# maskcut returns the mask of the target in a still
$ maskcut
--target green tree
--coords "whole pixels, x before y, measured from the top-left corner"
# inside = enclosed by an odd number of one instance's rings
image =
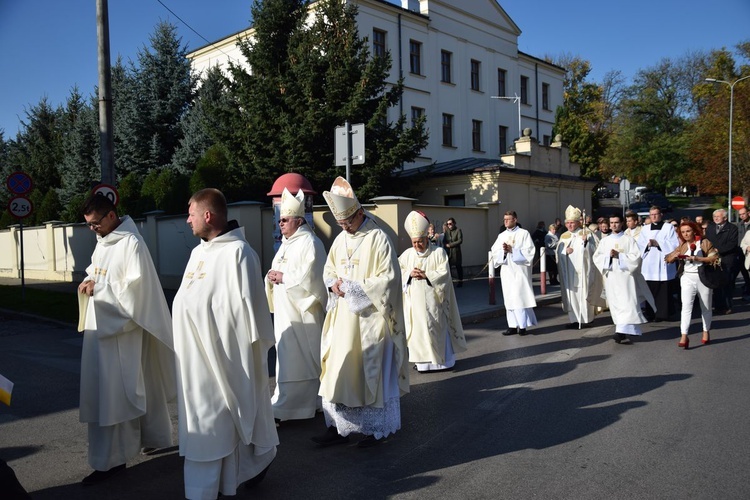
[[[277,177],[286,172],[297,172],[307,177],[318,190],[326,189],[336,175],[344,175],[343,167],[334,168],[334,129],[346,121],[365,124],[367,165],[352,170],[352,182],[361,197],[365,198],[379,194],[394,184],[392,175],[403,163],[412,161],[427,144],[427,135],[423,122],[412,128],[405,127],[406,119],[403,115],[388,123],[387,112],[399,102],[403,89],[402,81],[391,84],[387,82],[391,63],[390,56],[373,58],[366,39],[359,38],[355,6],[332,0],[323,0],[315,4],[312,20],[306,25],[308,2],[299,0],[266,0],[256,2],[252,9],[255,33],[253,40],[242,42],[242,52],[252,72],[239,65],[231,66],[230,94],[235,106],[225,123],[232,123],[231,133],[221,138],[229,157],[229,174],[240,182],[251,199],[265,199],[265,193]]]
[[[60,166],[61,185],[58,191],[60,204],[63,208],[60,218],[65,221],[72,222],[80,221],[80,209],[81,197],[86,195],[100,178],[99,149],[99,142],[97,122],[98,114],[94,102],[87,102],[75,86],[68,98],[62,122],[62,142],[63,154]]]
[[[9,153],[9,160],[18,170],[23,171],[30,175],[34,182],[35,188],[45,193],[49,190],[60,186],[60,177],[58,168],[63,156],[61,122],[64,112],[61,107],[55,108],[49,103],[47,97],[43,97],[38,104],[26,110],[26,121],[22,121],[22,130],[11,145]]]
[[[605,126],[609,117],[606,112],[612,107],[604,100],[604,87],[599,84],[587,81],[591,68],[590,62],[570,55],[564,55],[550,61],[567,69],[564,80],[563,105],[556,110],[555,124],[552,135],[560,134],[570,150],[570,160],[581,165],[581,174],[586,177],[601,178],[600,163],[606,149],[609,131]]]
[[[117,168],[124,175],[134,172],[142,178],[153,169],[160,170],[171,166],[173,154],[183,136],[180,122],[183,115],[191,104],[196,81],[192,73],[186,47],[182,45],[175,26],[161,21],[150,38],[151,48],[144,47],[138,53],[138,67],[133,62],[127,74],[117,75],[123,84],[118,89],[120,104],[114,112],[120,115],[117,123],[122,127],[116,147],[121,148]]]
[[[682,62],[664,59],[657,66],[639,71],[634,79],[633,85],[626,89],[624,97],[619,107],[605,160],[608,167],[633,181],[646,184],[660,190],[685,184],[685,174],[691,165],[687,154],[688,139],[686,133],[690,123],[690,114],[695,108],[690,96],[691,82],[685,80],[685,66]]]
[[[689,156],[692,162],[688,175],[691,183],[699,187],[701,191],[718,194],[727,193],[728,181],[728,147],[730,92],[730,85],[719,83],[708,83],[704,81],[694,86],[694,98],[699,104],[699,114],[689,133]],[[737,83],[734,88],[732,164],[732,192],[738,194],[742,194],[746,198],[750,197],[750,114],[750,79]],[[750,41],[736,45],[736,53],[723,49],[711,52],[706,59],[703,76],[732,83],[742,77],[750,75]]]

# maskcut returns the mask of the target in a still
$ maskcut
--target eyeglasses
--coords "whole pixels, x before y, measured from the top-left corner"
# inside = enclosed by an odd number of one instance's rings
[[[357,215],[356,211],[355,214],[346,219],[338,221],[336,221],[337,225],[343,228],[347,228],[351,226],[354,220]]]
[[[280,220],[279,218],[279,223],[281,223],[285,224],[290,222],[294,220],[291,218],[281,218]]]
[[[111,211],[111,210],[107,212],[98,220],[98,221],[86,223],[89,228],[97,228],[101,226],[101,224]]]

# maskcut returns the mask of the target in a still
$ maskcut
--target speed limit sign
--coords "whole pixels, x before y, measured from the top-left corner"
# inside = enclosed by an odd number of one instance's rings
[[[18,218],[24,218],[30,215],[33,210],[33,206],[32,202],[28,199],[22,196],[17,196],[10,199],[8,205],[8,209],[10,213],[14,216]]]
[[[102,183],[94,187],[92,191],[93,194],[102,195],[110,199],[111,202],[115,205],[117,205],[119,201],[119,194],[117,190],[114,186],[107,184]]]

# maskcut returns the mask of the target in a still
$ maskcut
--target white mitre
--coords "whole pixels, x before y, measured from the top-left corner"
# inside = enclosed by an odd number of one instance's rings
[[[339,176],[335,180],[330,191],[323,191],[323,196],[336,220],[338,221],[347,219],[356,213],[361,206],[351,186],[344,178]]]
[[[286,188],[284,188],[281,198],[280,213],[279,211],[281,217],[305,217],[305,197],[304,193],[301,189],[297,192],[296,196],[291,194],[291,192]]]
[[[404,225],[406,231],[410,238],[419,238],[426,237],[428,233],[429,221],[424,213],[417,211],[412,211],[406,217]]]
[[[569,204],[565,211],[565,221],[579,221],[582,219],[582,215],[581,210]]]

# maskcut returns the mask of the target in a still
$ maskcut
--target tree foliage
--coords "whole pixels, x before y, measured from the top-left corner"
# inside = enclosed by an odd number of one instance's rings
[[[250,198],[261,199],[277,177],[286,172],[297,172],[308,178],[319,191],[327,187],[336,175],[344,175],[344,168],[334,166],[334,129],[346,121],[365,124],[366,150],[366,165],[352,170],[352,182],[361,197],[378,195],[388,184],[392,173],[405,162],[413,160],[426,145],[427,135],[423,124],[410,128],[405,127],[405,117],[401,116],[394,122],[387,122],[388,110],[397,104],[403,91],[402,82],[387,83],[391,62],[389,57],[372,58],[367,41],[359,37],[356,22],[356,6],[333,0],[323,0],[314,6],[312,21],[306,22],[308,1],[266,0],[254,4],[252,10],[255,32],[254,38],[241,44],[247,65],[232,65],[229,89],[234,108],[218,110],[233,125],[231,130],[224,130],[222,141],[229,156],[230,176],[241,182]]]

